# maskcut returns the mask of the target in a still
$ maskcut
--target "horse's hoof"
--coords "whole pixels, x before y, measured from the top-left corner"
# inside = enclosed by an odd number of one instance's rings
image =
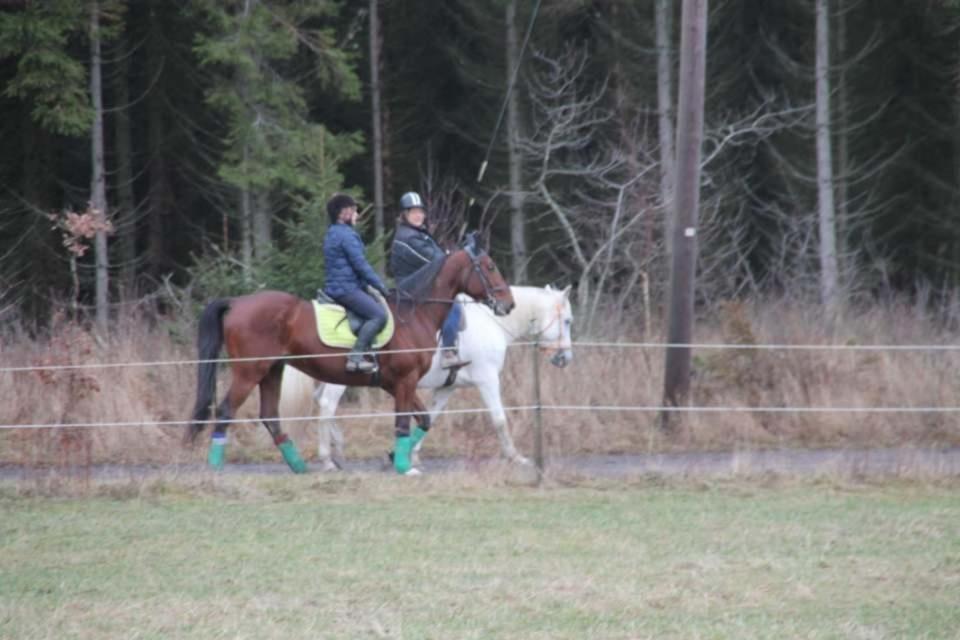
[[[389,451],[381,460],[381,470],[384,471],[393,470],[394,466],[394,455],[392,451]]]
[[[410,477],[423,475],[419,469],[415,468],[412,468],[400,475],[404,477]]]
[[[334,453],[331,458],[331,463],[335,466],[336,470],[341,470],[345,469],[346,463],[344,457],[338,453]]]
[[[530,459],[520,455],[518,455],[510,460],[511,462],[519,466],[528,467],[534,465]]]
[[[321,464],[321,472],[336,472],[341,470],[341,468],[337,466],[333,460],[324,460]]]

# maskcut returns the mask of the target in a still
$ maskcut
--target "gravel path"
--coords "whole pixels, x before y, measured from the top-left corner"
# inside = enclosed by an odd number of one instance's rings
[[[913,475],[944,477],[960,475],[960,447],[943,449],[889,448],[882,449],[757,450],[726,452],[683,452],[677,453],[567,456],[549,459],[546,464],[548,473],[608,478],[644,475],[707,477],[738,475],[795,475],[804,476],[827,475],[868,476]],[[141,478],[158,475],[206,473],[206,467],[200,464],[180,465],[107,465],[94,465],[91,476],[100,479]],[[480,461],[461,458],[424,459],[422,468],[427,473],[479,470],[490,465],[490,461]],[[290,473],[283,463],[227,464],[222,473],[261,475]],[[51,470],[5,466],[0,468],[0,480],[20,480],[33,479],[50,474]],[[348,462],[345,473],[386,472],[382,460],[361,460]],[[318,466],[312,465],[311,472],[318,472]]]

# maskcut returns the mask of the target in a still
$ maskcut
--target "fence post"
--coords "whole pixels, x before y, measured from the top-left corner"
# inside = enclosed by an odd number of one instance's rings
[[[544,459],[542,420],[541,386],[540,381],[540,353],[539,336],[532,345],[534,392],[534,457],[537,474],[537,484],[542,483],[545,468]]]

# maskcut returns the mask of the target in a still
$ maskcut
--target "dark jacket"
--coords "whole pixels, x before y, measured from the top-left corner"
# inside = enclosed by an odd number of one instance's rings
[[[445,257],[446,253],[426,229],[415,227],[405,222],[401,222],[396,229],[391,251],[390,264],[390,270],[398,284],[425,266]]]
[[[367,261],[364,254],[364,245],[358,233],[351,225],[337,222],[329,227],[324,238],[325,282],[324,291],[330,296],[335,298],[345,295],[369,285],[382,292],[387,291],[384,283]]]

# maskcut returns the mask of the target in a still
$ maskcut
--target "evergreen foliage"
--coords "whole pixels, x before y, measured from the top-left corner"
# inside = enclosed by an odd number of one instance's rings
[[[323,202],[341,189],[364,201],[372,189],[366,3],[329,0],[112,0],[103,4],[108,203],[126,202],[109,249],[117,283],[112,300],[183,286],[199,298],[272,287],[309,295],[322,283]],[[530,284],[565,281],[602,316],[619,314],[646,280],[658,301],[665,278],[665,204],[658,189],[657,76],[653,2],[542,0],[516,87],[523,146]],[[960,279],[960,93],[955,82],[960,69],[960,3],[953,0],[831,2],[834,167],[842,286],[853,300],[903,293],[950,299]],[[783,291],[813,297],[818,269],[813,101],[814,0],[718,0],[710,4],[699,301]],[[400,194],[413,188],[434,197],[447,228],[484,225],[496,258],[509,265],[510,237],[507,146],[503,126],[493,138],[506,84],[504,0],[392,0],[381,4],[384,156],[387,232]],[[0,308],[40,320],[73,291],[70,261],[46,215],[63,209],[84,210],[89,199],[91,104],[87,77],[89,5],[85,0],[0,2],[0,251]],[[537,188],[546,125],[563,103],[597,95],[596,120],[578,147],[551,151],[548,182],[577,231],[579,248],[596,255],[615,236],[614,255],[592,263],[589,273],[578,267],[563,222]],[[582,53],[585,67],[562,96],[537,96],[538,76],[568,50]],[[93,302],[94,273],[90,255],[76,259],[81,304]],[[522,36],[535,3],[517,2],[516,28]],[[120,117],[129,123],[129,142],[120,149],[114,133]],[[492,137],[490,163],[482,184],[475,177]],[[117,166],[126,162],[128,182],[122,185]],[[615,172],[582,171],[614,163]],[[622,234],[614,226],[635,219]]]

